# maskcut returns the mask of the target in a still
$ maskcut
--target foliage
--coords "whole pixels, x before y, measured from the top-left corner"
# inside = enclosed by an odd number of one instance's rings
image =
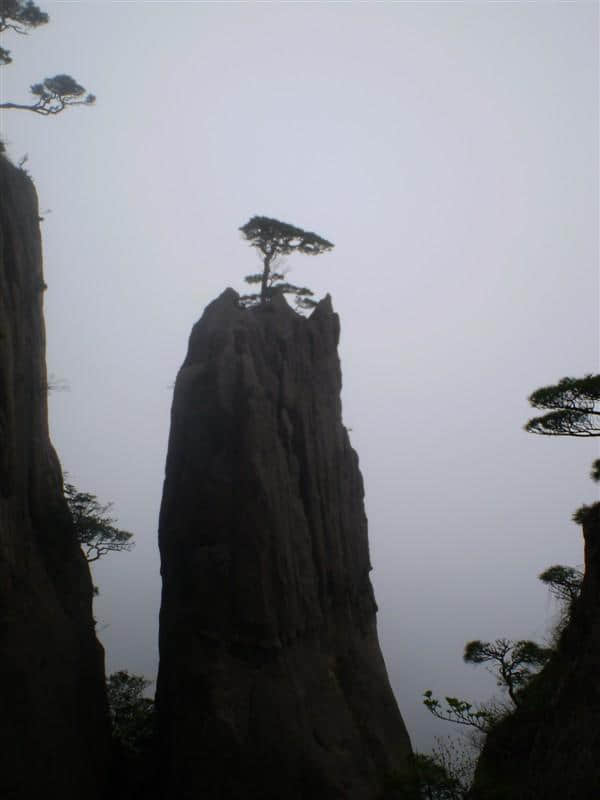
[[[78,541],[82,548],[86,559],[90,564],[109,552],[130,551],[134,546],[131,533],[118,529],[114,525],[115,520],[107,515],[112,507],[112,503],[104,505],[100,504],[95,495],[78,491],[72,484],[66,483],[64,489],[66,498],[72,517]]]
[[[600,482],[600,459],[596,459],[592,464],[592,469],[590,475],[591,479],[596,482]]]
[[[24,3],[20,0],[0,0],[0,33],[9,29],[20,34],[26,34],[28,28],[33,28],[48,22],[49,18],[47,13],[41,11],[38,6],[34,4],[32,0],[28,0]]]
[[[107,680],[107,696],[111,721],[113,739],[129,754],[137,754],[143,752],[147,747],[153,735],[154,703],[152,699],[143,696],[145,689],[152,683],[139,675],[130,675],[127,671],[123,670],[111,674]]]
[[[535,672],[547,662],[552,652],[549,648],[544,648],[529,640],[516,641],[500,638],[491,643],[475,640],[466,644],[463,657],[465,662],[475,664],[492,663],[498,686],[506,689],[515,706],[519,706],[519,692],[528,683]]]
[[[597,502],[590,505],[582,505],[573,515],[573,521],[580,525],[596,522],[600,517],[600,502]]]
[[[58,114],[68,106],[77,105],[92,105],[95,101],[95,96],[90,94],[69,75],[59,74],[31,86],[30,90],[36,100],[32,103],[26,104],[7,102],[0,103],[0,109],[8,109],[27,110],[44,116]],[[10,31],[24,35],[38,26],[48,23],[49,16],[30,0],[0,0],[0,32]],[[0,46],[0,66],[6,66],[12,62],[10,51]]]
[[[475,640],[466,644],[463,658],[466,662],[476,664],[492,663],[494,667],[490,670],[495,675],[498,686],[506,690],[514,706],[518,707],[520,703],[520,693],[540,667],[547,662],[553,651],[549,648],[544,648],[529,640],[514,641],[501,638],[491,643]],[[433,715],[442,720],[473,728],[486,735],[507,710],[502,705],[482,704],[477,707],[465,700],[453,697],[445,697],[445,706],[435,697],[430,689],[424,693],[424,704]]]
[[[436,698],[434,698],[432,690],[426,690],[424,694],[424,704],[432,714],[439,719],[474,728],[483,733],[487,733],[495,721],[495,717],[483,707],[474,708],[471,703],[454,697],[445,696],[445,706]]]
[[[528,421],[524,428],[529,432],[548,435],[585,437],[600,436],[600,374],[589,374],[579,379],[567,377],[563,378],[555,385],[543,387],[537,390],[528,399],[534,408],[553,409],[543,416],[535,417]]]
[[[47,23],[49,18],[47,13],[43,12],[30,0],[24,3],[19,0],[0,0],[0,33],[10,30],[20,34],[27,34],[29,28],[34,28]],[[12,58],[9,51],[0,46],[0,67],[12,63]]]
[[[295,295],[295,304],[297,309],[308,309],[314,307],[317,303],[312,299],[313,293],[310,289],[304,287],[300,287],[284,281],[285,273],[277,272],[270,272],[267,278],[266,285],[266,296],[267,300],[273,296],[277,291],[281,293]],[[245,307],[251,307],[261,303],[260,296],[258,293],[244,295],[240,297],[240,303]],[[262,283],[263,277],[262,273],[257,275],[250,275],[245,277],[246,282],[251,283]]]
[[[313,294],[310,289],[285,282],[284,273],[272,271],[273,265],[277,259],[295,252],[311,255],[317,255],[333,248],[333,244],[314,233],[306,231],[275,219],[255,215],[240,230],[253,247],[257,249],[263,262],[263,272],[246,276],[245,281],[251,284],[260,284],[260,292],[245,295],[240,298],[240,302],[245,308],[268,302],[275,292],[295,295],[297,308],[310,308],[317,304],[311,298]]]
[[[417,772],[420,782],[422,796],[434,800],[466,800],[474,777],[476,762],[474,750],[459,739],[443,738],[436,737],[431,756],[415,755],[417,763]]]
[[[473,752],[451,740],[446,741],[436,738],[436,745],[429,754],[415,752],[412,758],[412,770],[395,772],[387,776],[386,782],[387,796],[415,797],[424,800],[466,800],[474,773],[475,763]]]
[[[461,800],[465,795],[457,779],[432,755],[415,753],[414,760],[417,773],[417,779],[421,797],[427,800]]]
[[[584,575],[581,571],[572,567],[560,565],[553,565],[537,576],[549,589],[551,594],[559,603],[559,615],[550,632],[549,640],[553,648],[557,648],[562,635],[570,621],[575,603],[580,594]]]
[[[547,585],[551,594],[559,601],[570,607],[579,596],[583,579],[583,573],[579,570],[572,567],[560,565],[554,565],[543,571],[538,577],[543,583]]]
[[[56,114],[63,110],[68,105],[89,105],[95,103],[95,96],[91,94],[85,95],[86,90],[81,86],[69,75],[57,75],[52,78],[47,78],[41,83],[36,84],[31,87],[31,93],[38,98],[36,104],[25,107],[42,115]],[[13,108],[18,107],[11,104]]]
[[[513,641],[501,638],[491,642],[475,640],[466,644],[463,657],[467,663],[492,665],[488,669],[495,675],[498,685],[507,691],[511,704],[493,701],[475,707],[467,701],[452,697],[445,697],[445,704],[434,697],[430,689],[424,693],[424,705],[436,717],[471,729],[471,745],[481,749],[494,728],[500,731],[503,720],[509,720],[516,709],[531,710],[533,704],[546,703],[539,689],[541,684],[532,680],[548,662],[555,651],[555,647],[543,647],[530,640]],[[433,752],[429,759],[442,770],[430,773],[441,781],[444,775],[456,781],[436,788],[435,782],[424,784],[428,794],[422,789],[421,797],[443,800],[465,799],[472,796],[471,789],[476,765],[473,758],[464,761],[464,771],[457,771],[451,745]],[[553,642],[557,641],[567,622],[574,604],[579,596],[584,573],[572,567],[555,565],[548,568],[538,576],[548,587],[553,596],[561,602],[563,609],[561,620],[554,630]],[[591,507],[584,507],[583,514],[600,514],[600,502]]]

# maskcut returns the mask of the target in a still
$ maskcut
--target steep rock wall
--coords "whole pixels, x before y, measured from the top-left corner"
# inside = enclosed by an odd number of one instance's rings
[[[55,797],[67,800],[100,798],[108,746],[108,725],[104,687],[103,652],[95,637],[92,613],[92,587],[88,568],[77,544],[63,495],[60,465],[49,440],[46,397],[45,336],[42,310],[43,282],[37,199],[33,184],[26,175],[0,156],[0,775],[0,796],[4,800]]]
[[[574,607],[569,624],[559,640],[556,654],[529,686],[522,699],[520,708],[496,727],[489,735],[478,765],[472,800],[597,800],[600,795],[600,503],[590,507],[583,523],[585,550],[585,571],[581,594]]]
[[[176,380],[159,534],[163,582],[160,628],[160,665],[157,694],[165,798],[292,800],[371,799],[378,797],[385,773],[407,768],[411,745],[390,688],[377,637],[362,482],[357,459],[341,421],[341,376],[337,351],[340,324],[327,297],[307,320],[294,312],[280,296],[265,308],[239,309],[235,292],[228,290],[209,306],[193,329],[186,358]]]

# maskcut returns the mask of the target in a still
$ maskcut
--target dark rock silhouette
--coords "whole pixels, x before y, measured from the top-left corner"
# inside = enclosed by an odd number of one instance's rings
[[[519,708],[492,730],[487,739],[477,767],[473,800],[596,800],[600,793],[600,502],[589,508],[583,523],[585,550],[585,570],[581,594],[574,606],[569,623],[559,640],[556,653],[523,694]]]
[[[159,535],[163,581],[157,697],[164,794],[166,798],[326,800],[340,798],[372,800],[379,796],[386,772],[407,770],[412,749],[390,687],[377,638],[362,484],[357,459],[341,421],[341,376],[337,351],[340,324],[327,296],[307,320],[293,311],[281,296],[251,311],[238,308],[238,295],[230,288],[210,305],[192,331],[187,356],[176,381]]]
[[[100,798],[110,741],[104,687],[103,651],[95,637],[92,613],[92,587],[89,570],[77,544],[62,490],[61,468],[48,436],[44,322],[42,312],[43,282],[37,199],[33,184],[25,174],[0,155],[0,796],[4,800],[54,797],[67,800]]]

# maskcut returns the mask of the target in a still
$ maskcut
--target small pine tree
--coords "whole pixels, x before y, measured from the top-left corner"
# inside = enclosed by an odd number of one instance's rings
[[[95,96],[89,93],[70,76],[65,74],[59,74],[31,86],[30,90],[36,99],[34,103],[24,104],[9,102],[0,102],[0,109],[27,110],[45,116],[58,114],[68,106],[77,105],[92,105],[95,101]],[[48,23],[49,17],[47,13],[42,11],[32,0],[0,0],[0,33],[10,31],[23,35],[28,34],[31,30]],[[10,51],[0,46],[0,67],[12,63]]]
[[[240,230],[253,247],[257,248],[263,262],[263,272],[244,277],[248,284],[260,284],[260,292],[244,295],[239,300],[244,307],[251,307],[268,302],[276,292],[294,295],[297,309],[306,309],[314,307],[313,293],[309,288],[296,286],[285,281],[285,273],[272,270],[275,260],[295,252],[316,255],[332,249],[334,245],[316,234],[279,221],[271,218],[256,216],[250,219]]]

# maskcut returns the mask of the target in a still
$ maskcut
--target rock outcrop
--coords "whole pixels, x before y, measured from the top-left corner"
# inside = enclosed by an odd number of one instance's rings
[[[573,608],[568,625],[559,639],[556,653],[523,694],[520,707],[490,732],[478,764],[472,800],[596,800],[600,795],[600,502],[583,510],[581,516],[585,546],[585,570],[581,593]]]
[[[80,551],[63,496],[60,465],[49,440],[46,397],[45,336],[42,310],[43,282],[37,199],[33,184],[26,175],[0,156],[0,677],[0,797],[7,800],[53,797],[67,800],[100,798],[107,762],[109,734],[104,685],[103,652],[95,636],[92,614],[92,587],[88,567]]]
[[[228,288],[207,310],[191,332],[188,353],[176,380],[159,535],[163,582],[160,628],[160,665],[157,694],[165,798],[293,800],[373,800],[379,796],[387,772],[408,770],[410,742],[390,688],[377,637],[362,482],[357,459],[341,421],[341,376],[337,351],[340,324],[327,297],[307,319],[296,314],[280,295],[263,308],[240,309],[236,292]]]

